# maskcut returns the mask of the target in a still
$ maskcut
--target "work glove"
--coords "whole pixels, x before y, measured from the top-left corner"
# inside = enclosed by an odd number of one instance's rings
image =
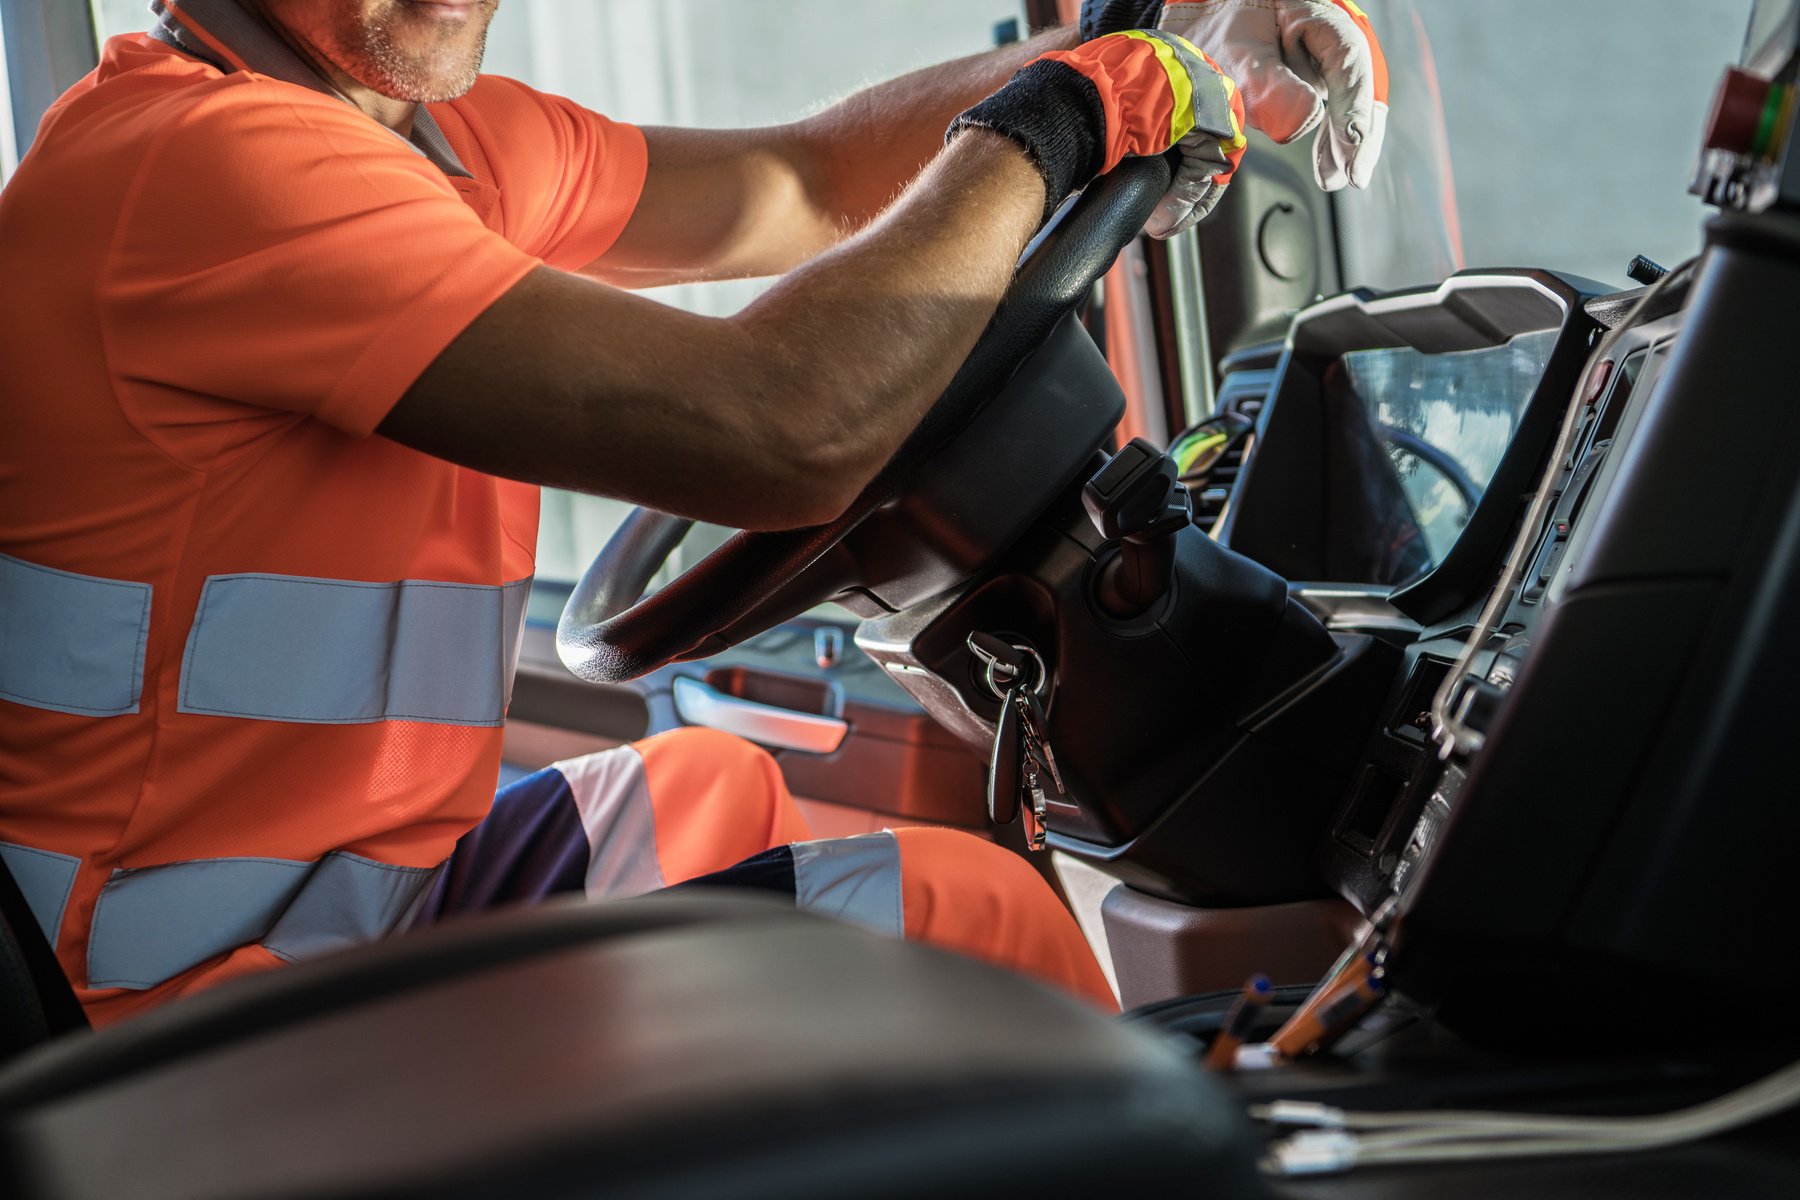
[[[1156,29],[1164,4],[1164,0],[1084,0],[1081,6],[1078,25],[1080,37],[1085,42],[1113,33],[1137,29]]]
[[[1207,51],[1242,90],[1249,124],[1282,144],[1301,137],[1326,121],[1315,147],[1315,177],[1325,191],[1367,186],[1382,149],[1388,112],[1388,71],[1382,49],[1364,12],[1350,0],[1112,0],[1084,0],[1079,20],[1084,39],[1133,27],[1155,27],[1178,34]]]
[[[1159,155],[1178,147],[1180,156],[1174,181],[1145,228],[1153,236],[1165,238],[1185,230],[1209,213],[1230,181],[1245,150],[1243,103],[1232,80],[1187,40],[1167,32],[1134,30],[1106,36],[1068,51],[1049,52],[1028,64],[995,94],[957,117],[949,128],[948,139],[971,127],[987,128],[1017,141],[1045,177],[1047,218],[1069,196],[1128,157]]]

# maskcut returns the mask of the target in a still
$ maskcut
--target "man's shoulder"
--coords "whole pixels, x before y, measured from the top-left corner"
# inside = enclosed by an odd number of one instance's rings
[[[330,130],[333,136],[355,138],[383,132],[362,128],[371,124],[329,96],[251,72],[225,74],[142,35],[110,39],[96,73],[58,102],[45,133],[82,157],[122,155],[126,163],[169,142],[197,143],[254,159],[280,153],[291,139],[267,135],[303,129]]]
[[[110,268],[126,272],[146,263],[165,271],[170,244],[219,256],[243,255],[302,231],[398,204],[437,199],[464,208],[440,172],[392,132],[337,98],[251,72],[225,74],[153,52],[138,68],[98,74],[80,94],[66,97],[47,121],[33,152],[7,187],[15,206],[47,212],[68,195],[83,195],[94,210],[109,212]]]
[[[343,106],[332,98],[255,72],[241,71],[228,74],[145,35],[126,35],[108,39],[96,71],[65,98],[111,107],[126,104],[173,109],[211,105],[224,107],[289,100],[327,106]]]

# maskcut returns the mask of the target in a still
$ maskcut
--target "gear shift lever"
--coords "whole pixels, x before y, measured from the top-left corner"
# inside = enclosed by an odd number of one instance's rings
[[[1126,620],[1143,615],[1168,592],[1173,571],[1177,534],[1193,518],[1188,490],[1179,480],[1177,463],[1141,437],[1128,444],[1088,481],[1083,490],[1083,504],[1102,537],[1119,545],[1119,553],[1104,564],[1096,588],[1096,598],[1102,609],[1116,619]]]

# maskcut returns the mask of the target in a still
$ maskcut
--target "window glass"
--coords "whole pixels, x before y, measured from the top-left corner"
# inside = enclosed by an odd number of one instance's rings
[[[1548,266],[1625,288],[1625,265],[1639,252],[1670,266],[1699,250],[1704,208],[1687,193],[1713,91],[1723,67],[1739,58],[1751,0],[1586,0],[1509,0],[1504,4],[1419,3],[1414,0],[1362,0],[1388,51],[1392,74],[1390,131],[1380,170],[1368,191],[1339,194],[1346,283],[1383,288],[1434,282],[1458,266]]]
[[[3,19],[0,19],[0,186],[9,178],[17,162],[17,152],[11,102],[10,82],[8,77],[5,50],[5,35]]]
[[[846,4],[841,0],[766,0],[729,6],[692,0],[506,0],[491,29],[485,69],[571,98],[611,116],[638,124],[701,127],[745,127],[779,123],[806,115],[866,84],[990,47],[997,23],[1023,17],[1023,5],[1012,0],[895,0]],[[539,545],[538,578],[547,583],[576,579],[630,508],[615,501],[546,490]],[[649,294],[665,302],[710,315],[731,315],[761,292],[767,281],[742,281],[655,289]],[[655,582],[660,584],[715,547],[730,531],[698,525]]]
[[[150,28],[154,19],[149,10],[149,0],[91,0],[97,36],[102,43],[108,38],[123,33],[142,32]]]

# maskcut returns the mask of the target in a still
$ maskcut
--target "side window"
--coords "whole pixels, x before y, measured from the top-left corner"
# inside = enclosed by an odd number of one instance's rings
[[[6,43],[3,19],[0,19],[0,186],[4,186],[17,164],[17,149],[11,100],[10,81],[8,75],[5,50]]]
[[[149,4],[140,0],[90,0],[97,34],[102,44],[107,38],[124,33],[142,32],[150,28],[154,20],[149,10]]]
[[[766,0],[733,6],[682,0],[513,0],[501,7],[490,32],[486,68],[636,124],[705,127],[747,127],[785,122],[805,115],[869,83],[990,47],[1000,22],[1023,19],[1023,5],[1013,0]],[[575,580],[630,508],[601,498],[546,491],[539,543],[538,579],[546,586]],[[661,301],[711,315],[730,315],[768,286],[764,280],[662,288],[649,293]],[[730,531],[704,526],[695,528],[657,582],[662,582],[714,548]]]

